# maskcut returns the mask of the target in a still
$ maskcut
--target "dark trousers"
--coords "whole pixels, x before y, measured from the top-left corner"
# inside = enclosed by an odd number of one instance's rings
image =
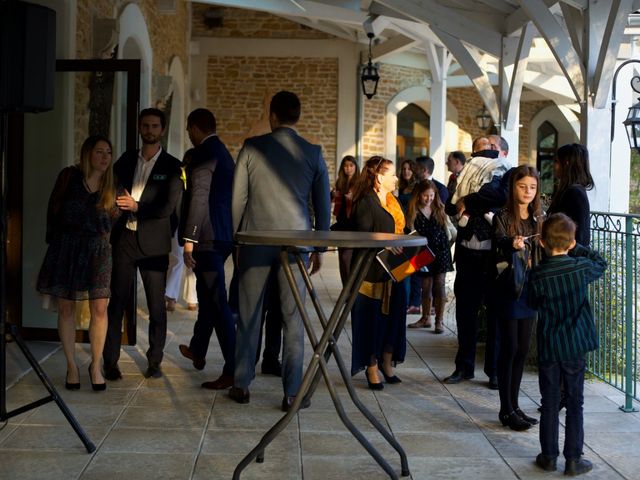
[[[458,338],[458,349],[455,360],[456,370],[461,372],[465,375],[473,375],[475,368],[475,360],[478,329],[478,315],[481,305],[487,304],[488,294],[492,284],[490,264],[492,257],[491,251],[481,251],[468,249],[460,245],[456,245],[456,277],[454,285],[454,291],[456,298],[456,318]],[[495,333],[492,339],[488,339],[487,352],[494,357],[489,362],[495,364]],[[488,321],[493,316],[490,308],[487,312]],[[494,366],[485,369],[493,371],[494,376],[496,370]]]
[[[559,408],[561,393],[561,384],[564,389],[564,396],[566,404],[566,417],[565,438],[563,454],[566,459],[577,459],[582,455],[584,435],[583,424],[583,401],[585,362],[584,357],[569,361],[555,361],[539,362],[539,386],[542,398],[540,426],[540,439],[542,454],[548,457],[557,457],[559,453],[558,441],[559,431]]]
[[[145,292],[149,314],[149,329],[148,333],[149,345],[146,355],[149,363],[161,363],[163,356],[163,351],[166,340],[167,318],[165,301],[164,297],[168,264],[168,254],[159,256],[145,256],[138,245],[136,233],[126,228],[113,248],[113,266],[111,282],[111,296],[108,307],[108,327],[103,356],[105,367],[113,367],[117,365],[120,355],[122,324],[125,309],[131,300],[131,296],[135,290],[136,276],[136,269],[139,269]]]
[[[531,336],[535,317],[516,319],[500,317],[499,326],[501,342],[498,366],[498,380],[500,399],[500,414],[509,414],[519,407],[518,398],[524,367],[530,346]]]
[[[264,332],[264,344],[263,361],[269,364],[276,364],[279,360],[280,353],[282,342],[282,327],[283,321],[280,306],[280,295],[276,277],[275,275],[268,280],[263,305],[260,335],[258,343],[258,349],[256,355],[256,364],[260,356],[263,332]]]
[[[264,330],[264,337],[265,347],[263,355],[263,361],[274,364],[278,362],[282,343],[282,315],[280,309],[279,291],[276,277],[273,277],[268,280],[263,305],[261,321],[261,326],[256,355],[256,363],[259,361],[261,351],[263,330]],[[235,319],[239,318],[239,272],[235,254],[233,257],[234,268],[229,288],[229,306]]]
[[[204,358],[207,352],[211,336],[214,329],[225,361],[222,374],[234,375],[235,323],[227,301],[227,294],[225,284],[224,264],[231,251],[231,246],[214,248],[214,250],[198,251],[193,251],[193,257],[196,263],[194,270],[196,278],[196,289],[199,307],[193,335],[190,342],[189,347],[194,356]]]

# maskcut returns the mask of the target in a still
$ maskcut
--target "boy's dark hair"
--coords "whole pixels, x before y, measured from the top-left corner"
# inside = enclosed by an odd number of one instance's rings
[[[286,91],[280,91],[273,96],[270,103],[270,113],[275,114],[280,123],[291,125],[295,124],[299,120],[301,111],[301,104],[299,99],[296,94]]]
[[[546,249],[553,250],[566,250],[570,248],[575,239],[576,225],[574,221],[566,215],[562,213],[553,214],[543,223],[541,235],[543,241]]]
[[[190,113],[187,118],[187,125],[197,127],[201,132],[206,133],[216,133],[216,122],[214,114],[210,110],[203,108],[197,108]]]
[[[138,124],[144,117],[151,116],[155,116],[160,118],[160,121],[163,131],[166,127],[166,117],[163,111],[159,109],[155,108],[147,108],[140,111],[138,118]]]

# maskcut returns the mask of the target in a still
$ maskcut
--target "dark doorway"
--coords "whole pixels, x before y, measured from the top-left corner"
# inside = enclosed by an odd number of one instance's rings
[[[553,192],[554,186],[554,181],[553,164],[556,151],[558,147],[558,133],[555,127],[550,122],[546,121],[539,126],[537,133],[537,158],[536,167],[540,173],[541,187],[541,195],[546,196],[543,198],[549,198]]]
[[[396,158],[399,163],[407,158],[414,159],[419,156],[429,154],[430,118],[428,114],[421,108],[414,104],[409,104],[397,114]]]

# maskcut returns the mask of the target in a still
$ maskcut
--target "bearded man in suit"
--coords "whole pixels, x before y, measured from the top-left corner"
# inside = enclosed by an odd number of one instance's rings
[[[125,307],[129,305],[135,290],[136,270],[139,269],[145,291],[149,313],[149,347],[146,353],[148,366],[144,374],[146,378],[163,376],[160,367],[166,340],[167,316],[164,296],[168,264],[168,255],[171,249],[171,239],[177,225],[171,220],[183,190],[180,161],[162,149],[160,142],[166,128],[166,118],[161,110],[151,108],[140,111],[138,125],[143,148],[125,152],[113,166],[118,188],[116,203],[123,213],[113,228],[111,238],[113,257],[113,266],[111,284],[111,297],[108,308],[108,329],[103,356],[104,364],[104,375],[107,380],[119,380],[122,376],[118,364],[120,354],[122,323]]]

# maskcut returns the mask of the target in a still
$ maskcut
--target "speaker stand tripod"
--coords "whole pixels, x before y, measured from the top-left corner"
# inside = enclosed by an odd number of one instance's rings
[[[7,307],[6,300],[6,291],[7,217],[6,212],[7,188],[7,171],[8,113],[2,111],[0,121],[0,225],[0,421],[4,421],[53,401],[59,408],[84,445],[88,453],[94,452],[96,448],[56,390],[55,386],[47,376],[23,340],[16,326],[6,322]],[[7,412],[6,367],[6,334],[10,335],[50,395]]]

